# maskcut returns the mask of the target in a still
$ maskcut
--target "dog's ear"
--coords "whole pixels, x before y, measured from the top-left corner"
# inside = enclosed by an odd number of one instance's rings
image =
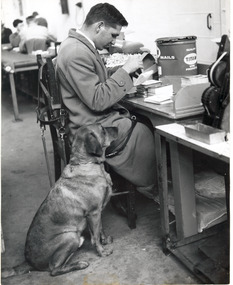
[[[100,157],[104,154],[103,153],[102,147],[94,133],[88,133],[85,138],[85,144],[87,153],[92,154],[96,156]]]

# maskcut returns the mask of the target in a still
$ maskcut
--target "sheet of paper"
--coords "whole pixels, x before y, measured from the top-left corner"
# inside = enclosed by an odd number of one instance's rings
[[[154,71],[152,70],[148,70],[150,71],[145,71],[141,73],[137,79],[135,79],[134,84],[134,86],[140,85],[149,79],[151,79],[149,78],[153,75]]]

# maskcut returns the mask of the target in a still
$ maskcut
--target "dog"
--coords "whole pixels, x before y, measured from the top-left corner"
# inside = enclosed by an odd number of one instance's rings
[[[99,256],[109,256],[113,251],[102,246],[112,242],[112,238],[105,235],[102,228],[101,215],[102,211],[110,199],[112,192],[112,183],[110,175],[105,170],[104,164],[105,156],[105,149],[117,138],[118,132],[116,127],[104,127],[100,124],[91,124],[93,125],[83,126],[78,129],[72,144],[70,162],[64,169],[61,176],[55,184],[39,208],[29,228],[26,239],[25,248],[25,261],[21,264],[13,268],[2,271],[2,278],[20,274],[24,274],[33,270],[44,271],[49,271],[52,277],[88,267],[89,263],[85,261],[70,261],[72,256],[82,244],[83,240],[82,233],[87,226],[90,230],[91,240],[96,249]]]

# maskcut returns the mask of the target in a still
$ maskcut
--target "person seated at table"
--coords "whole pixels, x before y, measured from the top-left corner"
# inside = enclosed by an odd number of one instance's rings
[[[34,16],[28,16],[26,19],[27,25],[20,33],[21,40],[19,46],[21,52],[27,52],[27,48],[26,46],[27,42],[28,42],[33,45],[34,45],[33,40],[32,42],[33,39],[38,42],[41,42],[41,47],[37,49],[46,50],[47,50],[48,46],[49,46],[50,42],[54,42],[56,41],[56,37],[55,37],[49,33],[48,28],[43,26],[39,26],[36,21]],[[29,47],[29,51],[33,48]]]
[[[38,11],[37,13],[36,11],[32,13],[32,16],[36,18],[35,19],[36,22],[39,26],[43,26],[48,28],[48,24],[47,20],[43,17],[39,16]]]
[[[142,193],[149,198],[153,199],[157,190],[155,186],[156,180],[155,176],[156,172],[155,149],[153,133],[146,125],[140,122],[136,123],[135,127],[131,129],[133,125],[130,112],[118,103],[134,85],[131,76],[136,70],[143,67],[143,63],[140,54],[130,56],[125,64],[119,68],[110,76],[98,52],[114,44],[123,26],[129,25],[124,17],[114,6],[107,3],[101,3],[92,7],[87,16],[81,29],[71,29],[67,38],[61,43],[56,63],[56,70],[62,97],[69,114],[69,136],[71,143],[77,129],[81,126],[96,123],[101,123],[104,127],[111,126],[116,126],[118,129],[118,140],[106,150],[106,164],[118,174],[136,186],[138,191]],[[133,130],[128,141],[127,140],[130,130]],[[124,148],[120,149],[123,144]]]
[[[8,28],[6,28],[4,23],[1,23],[1,43],[4,44],[10,43],[9,38],[9,37],[12,33],[12,30]]]
[[[17,19],[13,21],[13,25],[15,29],[16,27],[16,32],[12,33],[9,38],[9,40],[13,48],[16,47],[18,47],[21,40],[20,35],[20,31],[23,29],[24,25],[22,20],[18,19]]]

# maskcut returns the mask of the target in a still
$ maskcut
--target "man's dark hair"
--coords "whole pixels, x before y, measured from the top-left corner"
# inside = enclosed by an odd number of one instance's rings
[[[32,16],[35,17],[39,15],[38,12],[36,12],[36,11],[32,13]]]
[[[24,22],[22,20],[18,19],[17,19],[13,21],[13,26],[16,27],[19,25],[17,24]]]
[[[87,15],[84,24],[88,25],[89,26],[99,21],[104,21],[107,26],[116,27],[116,25],[125,26],[123,27],[128,26],[128,23],[124,17],[114,6],[107,3],[99,3],[91,8]]]

